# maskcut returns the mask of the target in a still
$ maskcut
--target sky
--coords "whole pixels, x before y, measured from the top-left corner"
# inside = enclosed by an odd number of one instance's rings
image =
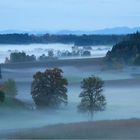
[[[66,30],[83,30],[87,31],[108,28],[123,26],[132,27],[138,27],[140,22],[140,0],[0,0],[0,30],[47,30],[51,31]]]

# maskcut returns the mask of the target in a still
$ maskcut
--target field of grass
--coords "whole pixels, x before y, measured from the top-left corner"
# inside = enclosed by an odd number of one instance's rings
[[[5,111],[10,109],[12,112],[12,110],[25,109],[26,108],[27,109],[26,105],[21,101],[17,99],[9,97],[6,97],[4,102],[2,103],[0,103],[0,111],[3,111],[1,110]]]
[[[42,128],[34,129],[19,130],[15,132],[10,133],[6,135],[1,135],[0,139],[1,138],[18,139],[139,139],[140,137],[140,132],[139,134],[140,126],[140,120],[138,119],[131,119],[129,120],[122,120],[108,121],[88,122],[75,123],[65,124],[61,124],[43,127]]]
[[[80,83],[82,81],[83,77],[81,76],[82,77],[78,76],[66,76],[65,78],[67,79],[69,84],[73,84]]]

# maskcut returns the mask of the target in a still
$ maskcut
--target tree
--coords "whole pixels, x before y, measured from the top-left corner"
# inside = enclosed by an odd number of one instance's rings
[[[48,52],[48,56],[49,58],[53,58],[54,57],[54,53],[53,50],[49,50]]]
[[[31,90],[31,94],[34,101],[37,107],[42,108],[46,107],[51,108],[55,108],[59,107],[61,103],[67,104],[67,87],[68,83],[66,79],[62,76],[63,72],[61,69],[55,68],[53,69],[48,69],[44,72],[38,72],[34,75],[34,79],[32,83]]]
[[[0,102],[4,102],[5,98],[5,93],[4,92],[0,90]]]
[[[90,77],[82,80],[81,85],[82,91],[79,96],[81,99],[82,97],[80,104],[78,106],[78,110],[81,112],[88,112],[91,116],[91,118],[93,118],[94,112],[99,111],[103,111],[105,108],[106,104],[106,100],[104,96],[103,94],[102,96],[103,87],[104,83],[100,78],[93,76]]]
[[[30,56],[28,55],[24,52],[14,52],[10,54],[10,60],[8,62],[12,63],[23,62],[29,62],[36,61],[36,57],[33,55]]]
[[[91,56],[91,52],[89,51],[84,51],[82,55],[83,56]]]
[[[3,87],[4,85],[4,91],[7,96],[11,97],[15,97],[17,94],[17,89],[15,81],[12,79],[8,79],[8,80],[4,82]]]

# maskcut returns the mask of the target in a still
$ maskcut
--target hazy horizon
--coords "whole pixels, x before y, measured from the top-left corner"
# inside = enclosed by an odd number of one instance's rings
[[[100,29],[125,26],[131,28],[139,26],[140,20],[140,7],[139,9],[140,1],[138,0],[96,0],[69,0],[42,0],[38,1],[32,0],[7,0],[1,1],[0,8],[0,18],[1,16],[0,30],[47,30],[51,31],[68,30],[81,30],[88,31],[92,30],[92,31]]]

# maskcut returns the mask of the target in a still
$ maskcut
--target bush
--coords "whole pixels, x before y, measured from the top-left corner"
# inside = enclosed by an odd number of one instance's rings
[[[0,90],[0,102],[4,102],[5,98],[5,93],[4,92]]]
[[[5,94],[10,97],[14,97],[13,98],[17,95],[17,89],[15,81],[11,79],[7,79],[9,80],[5,81],[3,85],[4,87]]]
[[[83,56],[91,56],[91,52],[89,51],[84,51],[82,55]]]

